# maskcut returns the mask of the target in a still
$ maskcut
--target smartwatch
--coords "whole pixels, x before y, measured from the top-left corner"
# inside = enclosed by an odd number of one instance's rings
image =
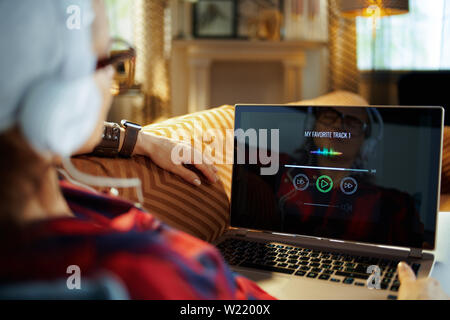
[[[125,130],[125,134],[123,144],[121,149],[118,154],[122,157],[130,157],[132,154],[137,141],[137,138],[139,133],[142,128],[142,126],[138,124],[131,122],[127,120],[121,120],[121,125]]]

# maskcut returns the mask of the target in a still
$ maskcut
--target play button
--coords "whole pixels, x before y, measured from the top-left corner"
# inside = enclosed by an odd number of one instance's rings
[[[333,185],[333,181],[332,180],[329,176],[325,175],[323,175],[319,177],[316,182],[316,186],[319,191],[323,193],[327,193],[328,192],[332,189]]]

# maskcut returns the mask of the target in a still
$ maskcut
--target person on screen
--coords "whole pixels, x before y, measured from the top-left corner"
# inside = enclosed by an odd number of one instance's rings
[[[307,137],[303,145],[294,156],[280,155],[280,167],[284,168],[283,164],[300,165],[308,168],[287,167],[282,173],[277,190],[277,195],[283,230],[287,232],[312,234],[323,237],[418,247],[428,246],[424,242],[423,225],[417,212],[413,198],[407,194],[393,189],[387,189],[377,185],[373,182],[376,173],[366,172],[368,159],[373,151],[366,141],[373,138],[373,126],[368,108],[336,107],[314,107],[314,114],[310,116],[304,132],[315,132]],[[324,168],[356,169],[355,171],[343,170],[330,170]],[[301,183],[305,183],[303,188]]]

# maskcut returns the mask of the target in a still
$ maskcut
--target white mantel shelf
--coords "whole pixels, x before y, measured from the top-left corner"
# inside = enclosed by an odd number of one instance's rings
[[[179,47],[194,46],[216,46],[227,47],[231,46],[235,47],[238,46],[241,48],[250,48],[254,47],[265,48],[269,48],[273,47],[280,48],[291,48],[312,49],[316,49],[321,48],[328,45],[326,41],[312,41],[292,40],[270,41],[250,40],[228,39],[196,39],[188,40],[182,39],[184,40],[172,40],[173,46]]]
[[[278,61],[283,64],[284,74],[283,94],[285,101],[297,101],[302,99],[301,88],[302,70],[306,62],[305,51],[326,48],[327,42],[307,41],[259,41],[226,39],[222,40],[202,39],[194,39],[192,40],[172,40],[173,52],[171,65],[172,71],[172,102],[174,115],[203,110],[210,106],[210,80],[211,64],[215,61]],[[187,75],[183,80],[179,73]]]

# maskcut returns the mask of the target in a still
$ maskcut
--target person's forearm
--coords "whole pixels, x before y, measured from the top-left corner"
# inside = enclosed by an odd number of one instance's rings
[[[181,177],[185,180],[197,186],[202,184],[200,175],[192,170],[184,166],[185,163],[194,165],[196,169],[200,170],[210,183],[215,183],[220,179],[217,174],[218,170],[213,164],[213,160],[203,154],[201,149],[197,150],[189,144],[181,143],[180,141],[157,135],[139,130],[136,141],[131,155],[139,155],[147,157],[155,164],[161,168],[173,173]],[[125,140],[125,135],[126,129],[114,125],[109,129],[114,128],[114,130],[107,130],[106,136],[101,147],[81,150],[78,154],[93,153],[94,156],[111,157],[118,156]],[[191,155],[191,160],[181,163],[174,161],[172,157],[174,149],[179,150],[183,150],[183,155]],[[193,159],[202,159],[199,163],[194,162]]]
[[[155,146],[155,142],[159,137],[161,140],[161,137],[145,132],[141,130],[138,135],[135,147],[133,153],[133,154],[138,155],[150,156],[154,153],[156,148]]]

